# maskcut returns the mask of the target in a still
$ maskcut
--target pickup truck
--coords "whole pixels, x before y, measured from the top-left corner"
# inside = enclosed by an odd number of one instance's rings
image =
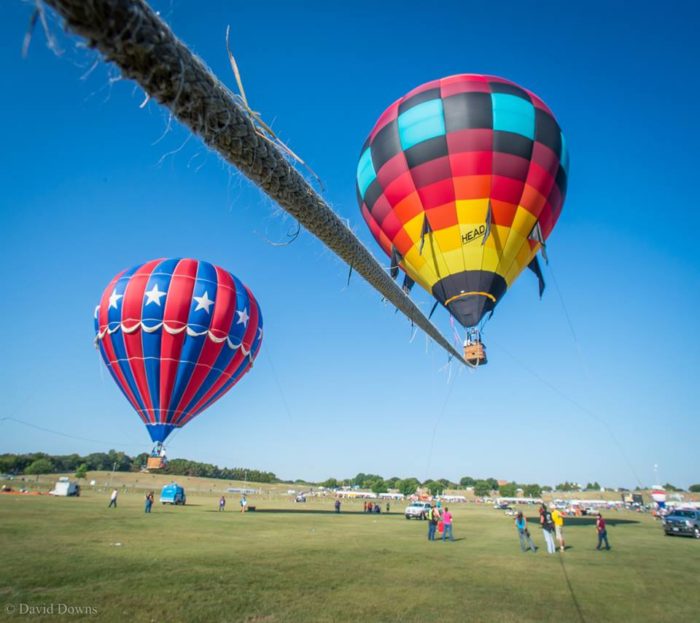
[[[413,502],[405,508],[405,519],[411,519],[413,518],[418,519],[425,520],[428,512],[431,507],[431,503],[427,502]]]
[[[688,536],[693,536],[700,540],[700,510],[692,509],[677,509],[670,512],[664,519],[664,531],[667,536],[683,535]]]

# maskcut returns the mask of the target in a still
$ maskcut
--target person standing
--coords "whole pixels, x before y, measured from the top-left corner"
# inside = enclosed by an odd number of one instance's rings
[[[516,530],[518,530],[521,550],[525,552],[529,549],[535,553],[538,549],[535,545],[532,539],[528,528],[527,527],[527,521],[522,512],[518,512],[515,521]]]
[[[151,491],[146,495],[145,502],[145,507],[144,512],[147,513],[151,513],[151,509],[153,504],[154,498],[154,493],[155,492]]]
[[[223,495],[220,497],[218,509],[220,513],[221,512],[225,511],[225,507],[226,501],[224,496]]]
[[[247,499],[245,495],[246,494],[243,494],[240,501],[241,512],[243,513],[246,512],[247,504]]]
[[[336,498],[334,506],[335,508],[335,512],[340,514],[341,502],[339,498]]]
[[[597,515],[596,525],[598,537],[598,544],[596,548],[597,550],[601,550],[603,542],[604,541],[606,550],[610,550],[610,547],[607,536],[606,523],[600,512]]]
[[[435,535],[437,526],[440,519],[440,514],[434,503],[433,503],[428,511],[427,515],[428,525],[428,541],[435,541]]]
[[[449,511],[448,507],[445,507],[442,513],[443,528],[442,541],[445,542],[449,532],[449,537],[450,541],[454,541],[453,532],[453,520],[452,515]]]
[[[565,551],[565,543],[563,535],[563,531],[564,519],[562,514],[552,504],[552,510],[551,514],[555,529],[555,535],[561,552]]]
[[[117,489],[113,489],[108,507],[109,508],[113,507],[116,508],[117,506],[117,501],[118,493]]]
[[[556,551],[556,548],[554,540],[554,525],[551,513],[543,503],[540,510],[540,523],[542,528],[544,540],[545,540],[548,553],[553,555]]]

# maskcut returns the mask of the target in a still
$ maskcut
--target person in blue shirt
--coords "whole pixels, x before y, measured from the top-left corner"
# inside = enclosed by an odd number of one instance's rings
[[[154,492],[152,491],[146,495],[145,502],[145,513],[151,513],[151,509],[153,504],[154,498]]]
[[[534,552],[536,552],[537,548],[534,543],[527,527],[527,521],[522,512],[518,512],[515,521],[515,526],[518,531],[520,542],[521,551],[525,552],[529,549]]]

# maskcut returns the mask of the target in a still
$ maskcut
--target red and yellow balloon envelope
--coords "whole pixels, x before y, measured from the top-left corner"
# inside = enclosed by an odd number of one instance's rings
[[[536,257],[560,216],[566,191],[568,167],[568,156],[564,137],[550,109],[537,96],[507,80],[491,76],[464,74],[433,81],[418,87],[391,105],[380,117],[363,146],[357,170],[357,192],[362,214],[377,242],[407,276],[432,294],[464,327],[474,327],[491,312],[524,268],[530,265],[542,280]]]
[[[154,442],[162,443],[175,428],[182,427],[230,390],[250,368],[259,351],[262,340],[262,317],[259,305],[250,290],[228,271],[209,263],[192,259],[157,259],[127,270],[114,277],[105,290],[95,313],[96,343],[105,362],[117,384],[145,424]]]

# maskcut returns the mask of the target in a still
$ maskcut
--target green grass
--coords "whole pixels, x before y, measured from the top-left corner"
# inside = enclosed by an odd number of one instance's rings
[[[394,514],[366,515],[359,512],[360,502],[345,502],[341,515],[332,514],[332,499],[310,500],[305,506],[280,497],[250,498],[259,511],[240,514],[235,496],[228,496],[229,508],[224,514],[216,511],[217,492],[190,495],[187,507],[163,507],[156,502],[151,516],[143,513],[142,492],[120,494],[118,509],[107,509],[108,492],[88,491],[80,498],[0,495],[0,620],[57,620],[57,615],[7,615],[6,606],[62,604],[97,608],[97,614],[81,618],[105,621],[248,621],[252,622],[309,621],[491,621],[695,621],[700,607],[700,542],[693,539],[664,537],[660,525],[647,515],[608,512],[611,551],[596,552],[595,526],[585,523],[566,525],[567,553],[554,555],[521,553],[511,519],[492,509],[473,505],[454,505],[456,543],[427,542],[425,522],[404,520],[403,504],[393,503]],[[544,546],[539,528],[532,526],[536,544]]]

